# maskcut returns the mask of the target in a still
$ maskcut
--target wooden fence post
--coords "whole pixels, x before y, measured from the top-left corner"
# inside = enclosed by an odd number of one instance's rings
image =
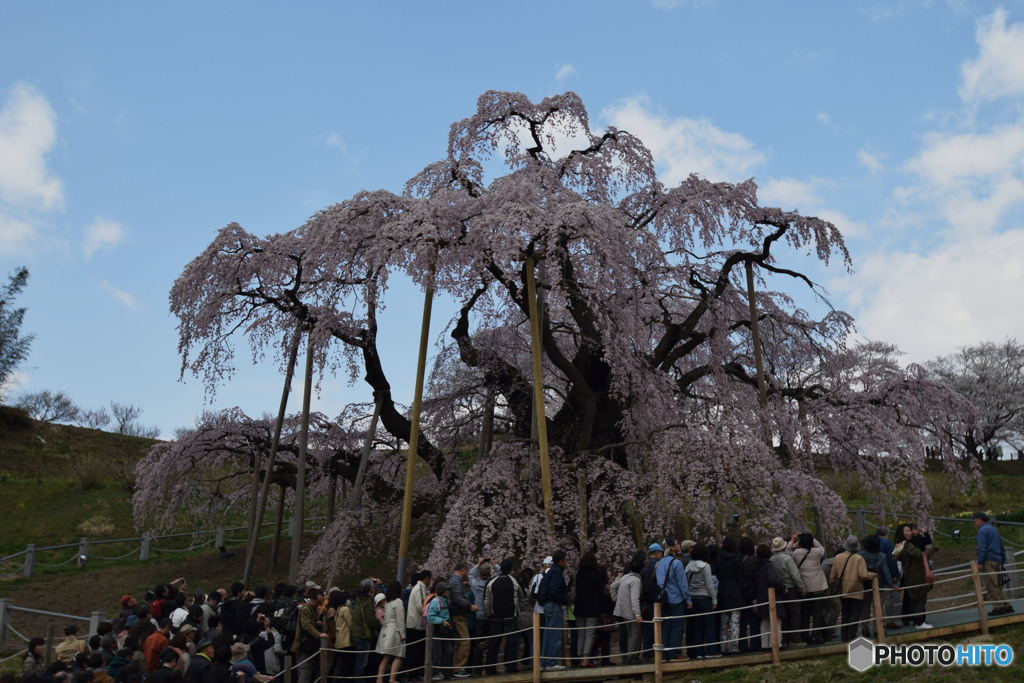
[[[541,679],[541,640],[540,617],[540,613],[534,612],[532,626],[533,652],[532,669],[533,679],[534,683],[540,683]]]
[[[87,538],[83,537],[80,541],[77,560],[76,563],[79,568],[85,568],[88,557],[88,553],[89,543]]]
[[[863,538],[866,534],[866,523],[865,512],[863,508],[857,509],[855,515],[858,532],[858,537]]]
[[[8,628],[10,616],[9,607],[11,601],[7,599],[0,599],[0,647],[5,646],[7,642]]]
[[[294,680],[293,669],[296,657],[292,656],[286,656],[284,659],[284,668],[283,675],[284,683],[293,683]],[[291,654],[289,651],[287,654]]]
[[[780,650],[776,596],[774,587],[769,586],[768,590],[769,612],[769,619],[771,634],[771,640],[772,660],[774,664],[779,664],[781,660],[780,657]]]
[[[151,537],[149,532],[144,532],[141,539],[140,558],[141,561],[145,561],[149,559]]]
[[[55,636],[54,632],[55,630],[53,623],[46,626],[43,663],[44,671],[53,661],[53,652]]]
[[[36,554],[36,545],[30,543],[27,548],[24,569],[24,578],[31,578],[33,574]]]
[[[89,630],[88,635],[90,636],[97,634],[100,623],[105,620],[106,616],[105,612],[101,611],[93,611],[90,616]]]
[[[872,580],[872,597],[875,616],[875,626],[877,643],[881,644],[885,644],[884,623],[884,616],[877,574]]]
[[[224,528],[221,526],[217,526],[215,533],[215,541],[214,548],[220,548],[224,546]]]
[[[319,658],[319,663],[320,679],[326,683],[328,679],[327,668],[328,654],[325,650],[329,649],[333,649],[333,643],[328,639],[320,637],[320,648],[318,652]]]
[[[663,637],[662,608],[660,601],[654,603],[654,645],[655,683],[662,683],[663,679],[663,650],[664,646]]]
[[[972,576],[974,584],[977,602],[977,607],[979,615],[979,625],[983,635],[988,636],[989,630],[983,595],[983,591],[980,579],[979,568],[976,560],[971,560]]]
[[[425,683],[432,681],[433,673],[433,624],[429,622],[426,624],[424,651],[424,670],[423,679]]]

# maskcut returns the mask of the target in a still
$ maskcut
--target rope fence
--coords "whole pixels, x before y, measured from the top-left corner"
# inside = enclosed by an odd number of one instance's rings
[[[248,531],[248,527],[239,526],[160,535],[144,534],[140,537],[94,540],[83,538],[78,542],[39,547],[30,543],[27,548],[0,558],[0,565],[23,557],[18,566],[6,569],[0,574],[0,578],[31,577],[37,568],[55,569],[77,561],[80,568],[85,568],[89,560],[108,561],[122,560],[137,554],[140,561],[148,560],[152,553],[186,553],[210,547],[223,547],[227,544],[239,545],[248,543],[247,537],[238,538],[225,536],[228,532]],[[90,547],[105,544],[134,544],[133,548],[121,554],[106,556],[93,553]],[[77,547],[77,552],[63,562],[45,563],[40,561],[39,554]],[[151,542],[183,538],[193,539],[186,548],[164,548],[152,547]],[[327,519],[321,516],[305,518],[304,523],[310,524]],[[276,532],[263,535],[257,534],[257,540],[266,540],[276,537]],[[276,522],[262,523],[261,528],[274,527]],[[210,536],[205,541],[196,542],[200,536]]]

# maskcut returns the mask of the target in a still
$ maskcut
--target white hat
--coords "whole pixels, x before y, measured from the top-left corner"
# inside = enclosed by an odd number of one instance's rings
[[[543,564],[546,565],[553,565],[553,558],[552,556],[548,556],[544,559]]]
[[[385,600],[385,596],[383,593],[379,593],[374,596],[374,601],[375,605]]]

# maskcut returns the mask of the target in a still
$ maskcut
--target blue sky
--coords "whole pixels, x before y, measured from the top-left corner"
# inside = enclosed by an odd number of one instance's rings
[[[83,407],[96,408],[114,400],[134,403],[168,436],[208,406],[199,380],[178,381],[177,334],[166,302],[171,283],[224,225],[234,220],[257,235],[291,230],[316,211],[364,189],[400,190],[405,180],[444,154],[449,124],[473,113],[477,96],[489,89],[522,91],[534,99],[572,89],[583,98],[595,126],[615,125],[638,134],[651,148],[667,182],[696,171],[713,180],[758,179],[763,202],[832,219],[845,233],[857,273],[817,273],[838,306],[855,314],[861,335],[897,342],[915,362],[985,339],[1024,338],[1024,223],[1024,2],[660,2],[381,3],[5,3],[0,30],[0,275],[28,265],[32,278],[19,302],[28,307],[24,328],[38,337],[12,391],[62,389]],[[384,324],[389,370],[398,397],[411,397],[421,294],[408,287],[395,289]],[[253,415],[276,409],[280,387],[275,367],[245,367],[216,394],[214,407],[240,406]],[[316,406],[330,414],[368,393],[328,377]]]

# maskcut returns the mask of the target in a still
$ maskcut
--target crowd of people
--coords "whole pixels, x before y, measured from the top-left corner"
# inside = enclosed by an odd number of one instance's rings
[[[851,536],[831,555],[811,533],[796,533],[759,544],[747,536],[723,538],[719,545],[668,537],[635,554],[619,573],[602,566],[594,549],[583,553],[570,576],[565,550],[556,550],[535,569],[525,566],[516,571],[512,559],[457,562],[451,572],[437,575],[425,569],[413,574],[408,586],[367,577],[351,592],[335,587],[325,590],[313,581],[249,589],[239,581],[229,589],[189,591],[183,578],[157,587],[141,601],[124,594],[117,618],[101,623],[97,633],[83,641],[72,624],[53,651],[55,662],[43,668],[43,638],[30,640],[21,683],[268,683],[290,666],[301,683],[310,683],[318,675],[354,680],[423,681],[427,625],[431,625],[433,680],[498,674],[499,653],[505,674],[527,669],[533,656],[531,630],[535,612],[543,626],[539,658],[544,670],[612,664],[612,639],[618,634],[617,663],[641,663],[654,657],[654,605],[661,605],[665,661],[713,658],[770,649],[769,587],[775,589],[781,647],[802,647],[872,635],[870,580],[877,578],[883,596],[884,628],[926,628],[927,597],[934,581],[930,558],[937,551],[927,530],[905,523],[892,533],[885,526],[862,539]],[[978,561],[986,577],[998,577],[1006,560],[1001,538],[984,513],[976,514]],[[986,579],[984,586],[995,615],[1013,612],[997,580]],[[568,635],[568,656],[563,656],[563,636]]]

